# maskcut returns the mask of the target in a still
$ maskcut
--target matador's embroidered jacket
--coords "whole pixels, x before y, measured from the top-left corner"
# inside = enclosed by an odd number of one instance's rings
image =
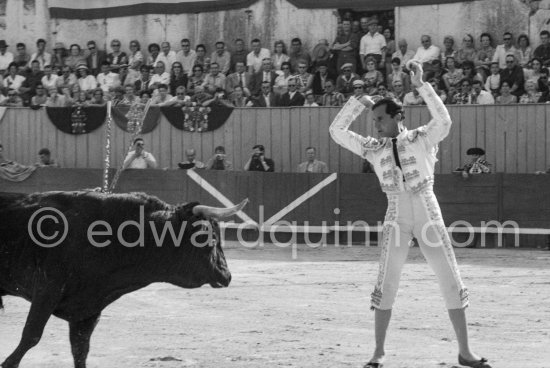
[[[417,193],[425,189],[432,188],[434,180],[434,166],[437,160],[438,143],[448,135],[452,123],[448,112],[444,104],[428,82],[417,89],[427,105],[432,116],[432,120],[427,124],[416,129],[402,131],[397,137],[397,149],[402,171],[396,164],[392,149],[392,138],[383,138],[379,140],[369,136],[365,137],[348,130],[352,122],[361,114],[366,107],[353,96],[336,117],[330,127],[330,133],[335,142],[371,162],[378,177],[383,191],[387,193],[396,193],[408,190]]]

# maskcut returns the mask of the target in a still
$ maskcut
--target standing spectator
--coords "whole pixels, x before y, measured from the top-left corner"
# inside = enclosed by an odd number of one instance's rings
[[[256,107],[273,107],[280,106],[278,99],[277,101],[277,96],[273,93],[271,85],[269,81],[264,81],[261,85],[261,93],[253,98],[254,99],[247,104]],[[293,84],[296,85],[296,81],[292,81]],[[303,100],[302,103],[303,105]]]
[[[53,50],[54,53],[52,57],[52,66],[55,67],[61,68],[66,65],[65,64],[65,59],[67,56],[67,50],[62,42],[56,42],[56,43]]]
[[[505,69],[507,65],[507,55],[516,55],[517,51],[513,44],[513,37],[510,32],[506,32],[503,36],[503,44],[497,46],[493,57],[492,61],[499,63],[499,69]]]
[[[532,103],[538,103],[541,98],[542,94],[542,93],[538,92],[537,89],[537,85],[533,80],[529,80],[525,82],[525,92],[519,99],[519,103],[523,104]]]
[[[328,80],[334,80],[336,76],[331,74],[328,69],[328,65],[324,62],[317,63],[317,70],[313,76],[312,87],[312,91],[317,100],[319,100],[321,96],[325,93],[325,85]]]
[[[143,91],[149,91],[151,83],[150,68],[148,65],[142,65],[140,68],[140,76],[138,80],[134,82],[134,86],[135,92],[139,94]]]
[[[391,70],[387,77],[386,81],[389,86],[393,89],[394,82],[399,81],[403,87],[405,91],[409,91],[410,81],[410,77],[403,70],[401,66],[401,61],[398,57],[391,59]]]
[[[391,29],[389,28],[384,28],[383,32],[382,33],[386,41],[385,60],[385,69],[381,71],[386,75],[390,74],[392,69],[391,64],[392,56],[396,51],[396,43],[394,39],[393,38],[393,33]]]
[[[196,52],[191,49],[190,40],[186,38],[183,38],[180,43],[182,49],[177,53],[176,57],[177,61],[179,61],[183,67],[183,71],[188,77],[192,75],[193,71],[192,70],[195,63],[196,57]]]
[[[484,65],[489,68],[494,56],[495,50],[492,45],[492,38],[490,34],[486,33],[482,33],[480,37],[480,47],[477,54],[477,59],[475,62],[476,65]]]
[[[471,88],[472,84],[471,80],[468,78],[463,78],[459,83],[460,90],[453,97],[452,95],[451,103],[454,104],[460,105],[471,104],[472,102]]]
[[[36,94],[36,86],[41,85],[41,81],[44,74],[40,69],[39,62],[36,60],[31,63],[31,68],[29,72],[27,72],[25,79],[21,85],[19,89],[20,95],[23,100],[25,106],[29,105],[32,97]]]
[[[460,66],[466,61],[474,62],[477,58],[477,52],[475,48],[473,35],[467,33],[463,39],[462,47],[458,49],[456,56],[456,61]]]
[[[5,40],[0,40],[0,74],[4,74],[8,67],[14,60],[14,56],[11,52],[7,51],[7,49],[8,45],[7,45]]]
[[[252,79],[252,75],[246,71],[245,62],[241,61],[237,61],[235,67],[236,71],[228,76],[226,80],[226,85],[225,89],[228,93],[232,93],[238,85],[243,89],[249,90],[249,86]]]
[[[489,92],[482,89],[482,82],[478,80],[474,80],[472,83],[472,94],[471,103],[474,104],[485,105],[490,104],[494,104],[495,102],[493,95]]]
[[[404,84],[400,81],[396,81],[394,80],[392,84],[393,93],[396,99],[398,99],[402,104],[407,93],[404,88]]]
[[[345,18],[342,22],[342,32],[338,34],[332,46],[332,50],[337,53],[337,62],[336,67],[339,71],[343,65],[348,63],[352,65],[352,70],[353,72],[357,71],[356,67],[358,51],[360,40],[358,34],[352,32],[351,25],[351,20]]]
[[[226,76],[220,72],[220,66],[215,62],[211,64],[211,70],[209,74],[205,78],[205,89],[207,93],[213,94],[219,91],[225,91],[226,81]]]
[[[128,55],[128,71],[129,79],[135,80],[139,79],[140,71],[141,66],[144,64],[144,58],[139,41],[135,40],[130,40],[129,47],[130,51]]]
[[[30,102],[30,106],[43,106],[46,104],[48,97],[46,90],[43,85],[39,84],[38,84],[35,89],[35,95],[31,98]]]
[[[305,101],[304,95],[297,90],[298,85],[297,78],[289,80],[288,85],[288,91],[281,95],[279,106],[303,106]]]
[[[77,44],[72,44],[70,47],[70,55],[64,59],[64,65],[69,66],[72,70],[76,70],[77,66],[82,64],[86,64],[86,60],[82,54],[81,49],[81,47]]]
[[[171,46],[169,42],[165,41],[161,43],[161,51],[156,59],[155,67],[160,60],[164,63],[166,69],[171,70],[172,66],[173,63],[177,60],[176,53],[175,51],[171,50]]]
[[[369,32],[361,38],[359,51],[361,58],[363,70],[367,70],[367,58],[371,58],[374,59],[376,68],[383,68],[385,64],[386,46],[387,48],[385,37],[377,32],[377,21],[375,18],[371,18],[366,24],[367,24]]]
[[[27,66],[30,62],[30,56],[26,51],[26,44],[20,42],[16,44],[16,51],[17,51],[14,58],[14,62],[17,64],[18,68],[20,71],[24,71]]]
[[[204,70],[202,65],[195,65],[193,68],[193,74],[189,79],[188,85],[187,88],[188,92],[190,95],[194,95],[196,91],[195,90],[200,87],[202,89],[204,89],[205,83],[205,77],[203,72]]]
[[[157,43],[153,43],[148,45],[148,51],[149,55],[147,59],[147,65],[151,66],[155,66],[156,64],[157,59],[160,53],[160,47]]]
[[[68,66],[63,66],[62,69],[62,75],[58,78],[57,83],[57,87],[60,88],[66,87],[70,89],[76,84],[77,84],[77,78],[75,74],[71,72],[71,68]]]
[[[544,30],[540,32],[540,39],[541,43],[534,51],[533,56],[541,60],[544,65],[546,61],[550,60],[550,33],[548,30]],[[2,41],[0,39],[0,45]]]
[[[528,37],[525,33],[518,36],[517,44],[518,46],[516,53],[516,58],[520,67],[524,68],[528,68],[532,57],[533,57],[533,52],[530,46],[530,42]]]
[[[18,91],[19,89],[22,85],[26,78],[23,76],[18,74],[18,68],[16,62],[11,62],[13,63],[10,63],[7,69],[8,74],[4,77],[4,81],[3,82],[6,89],[13,89]]]
[[[291,78],[295,78],[294,77],[291,73],[291,65],[289,61],[283,63],[281,67],[281,71],[282,73],[277,77],[275,81],[275,85],[273,87],[274,91],[277,95],[281,95],[286,92],[288,91],[288,82]]]
[[[335,91],[335,83],[333,79],[328,79],[325,83],[325,94],[321,98],[321,106],[343,106],[345,97],[339,92]]]
[[[524,75],[523,70],[520,66],[516,65],[516,60],[514,54],[510,54],[506,56],[506,68],[501,70],[501,80],[505,80],[512,83],[511,90],[512,94],[519,98],[524,92]]]
[[[89,70],[87,66],[84,64],[80,64],[82,65],[77,66],[77,73],[79,76],[78,81],[78,85],[79,85],[81,90],[86,92],[89,91],[93,90],[98,86],[96,78],[92,75],[88,74]]]
[[[52,59],[52,55],[49,53],[45,51],[46,42],[43,38],[39,38],[36,43],[37,51],[31,55],[30,61],[36,60],[38,60],[40,64],[40,70],[44,70],[45,65],[51,65]],[[31,67],[30,62],[29,62],[28,66]]]
[[[500,87],[501,81],[500,74],[500,70],[497,62],[493,62],[495,63],[491,63],[490,69],[490,73],[491,73],[487,79],[485,85],[485,89],[493,94],[494,98],[498,95]]]
[[[500,94],[496,99],[496,103],[501,104],[513,104],[517,103],[517,98],[515,95],[511,94],[511,82],[504,80],[505,81],[501,81]]]
[[[225,149],[223,146],[217,146],[214,152],[214,156],[209,159],[206,164],[206,169],[213,170],[233,170],[232,164],[229,160],[228,162]]]
[[[439,59],[440,55],[440,49],[436,46],[432,44],[431,36],[427,35],[421,35],[421,41],[422,45],[418,48],[414,58],[416,60],[423,64],[422,66],[426,72],[433,70],[431,62],[434,60]]]
[[[231,57],[231,71],[236,71],[236,65],[238,62],[242,62],[246,67],[247,63],[247,58],[248,52],[245,47],[245,41],[240,38],[239,38],[235,40],[235,50],[232,52]]]
[[[108,92],[121,85],[119,74],[113,72],[110,68],[110,64],[108,61],[104,61],[101,66],[101,72],[97,75],[96,79],[99,86],[104,92]]]
[[[313,80],[313,75],[307,72],[308,68],[306,61],[301,61],[298,65],[298,72],[295,76],[296,79],[298,84],[298,88],[299,90],[302,94],[312,88]]]
[[[316,159],[316,149],[313,147],[307,147],[306,150],[307,161],[303,162],[298,165],[297,171],[300,173],[327,173],[329,172],[327,164],[324,162]]]
[[[299,64],[303,62],[306,64],[306,72],[312,64],[312,59],[309,53],[302,48],[302,43],[301,39],[296,37],[291,40],[291,50],[289,54],[289,60],[294,71],[299,71]]]
[[[58,89],[55,87],[50,87],[48,91],[49,92],[49,96],[46,102],[46,106],[51,107],[64,107],[69,105],[65,96],[58,93]]]
[[[392,55],[392,59],[395,58],[399,58],[401,62],[401,66],[402,70],[406,72],[406,65],[408,61],[413,59],[416,53],[412,50],[408,49],[408,44],[406,40],[401,38],[398,42],[398,49]]]
[[[178,60],[172,64],[170,76],[170,83],[169,85],[171,94],[174,95],[176,94],[176,89],[180,86],[186,87],[188,83],[188,78],[186,73],[184,72],[182,64]]]
[[[230,52],[226,50],[224,41],[217,41],[215,45],[216,49],[211,55],[211,63],[218,63],[220,71],[225,77],[229,73],[231,65],[231,56]]]
[[[255,145],[253,148],[253,152],[250,159],[246,163],[244,167],[245,172],[246,171],[274,172],[275,165],[272,159],[265,157],[265,149],[263,145]]]
[[[262,66],[262,61],[266,58],[270,58],[271,55],[269,50],[261,47],[261,43],[259,39],[256,38],[251,41],[251,46],[252,50],[247,56],[247,64],[248,70],[252,75],[260,71]]]
[[[352,67],[353,67],[351,63],[348,63],[341,66],[342,73],[337,78],[336,83],[336,87],[337,91],[343,94],[347,98],[354,93],[353,86],[353,82],[360,79],[358,75],[352,72]]]
[[[169,85],[170,81],[170,75],[169,73],[165,71],[165,65],[163,61],[157,60],[157,61],[154,67],[154,72],[151,78],[149,86],[149,89],[153,90],[157,89],[160,84],[162,84]]]
[[[35,166],[42,167],[59,167],[58,163],[51,157],[51,151],[47,148],[43,148],[38,151],[39,160],[35,165]]]
[[[153,155],[145,150],[144,147],[145,144],[143,138],[136,138],[133,143],[133,150],[129,152],[124,161],[123,166],[123,170],[128,169],[145,169],[150,168],[154,169],[157,168],[157,162]]]
[[[193,169],[202,169],[206,168],[206,165],[202,162],[196,159],[196,150],[192,148],[191,149],[187,149],[185,150],[186,160],[182,162],[178,163],[178,167],[182,169],[188,169],[186,170]]]
[[[107,60],[110,64],[111,70],[118,71],[120,65],[124,64],[128,64],[128,57],[126,53],[120,50],[121,46],[121,42],[117,39],[113,39],[111,42],[111,46],[112,52],[107,55]]]
[[[272,55],[273,65],[275,71],[281,71],[282,64],[289,61],[289,56],[288,56],[285,43],[281,40],[279,40],[274,42],[274,51]]]
[[[444,48],[441,53],[441,59],[444,63],[448,57],[451,57],[456,60],[457,56],[457,49],[456,51],[454,47],[455,43],[453,36],[449,35],[445,36],[443,42]]]
[[[261,70],[254,74],[251,81],[250,90],[251,94],[255,96],[261,93],[262,87],[264,82],[268,82],[272,91],[273,87],[278,76],[277,73],[272,70],[272,62],[270,58],[265,58],[262,62]]]
[[[87,42],[87,47],[89,51],[89,55],[87,56],[86,61],[88,67],[92,75],[96,76],[99,74],[102,64],[107,61],[107,56],[105,51],[98,49],[95,41],[92,40]],[[106,63],[109,65],[111,63]]]

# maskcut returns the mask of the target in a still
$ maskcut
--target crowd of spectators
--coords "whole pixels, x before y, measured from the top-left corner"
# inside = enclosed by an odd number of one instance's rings
[[[110,100],[115,104],[127,105],[152,99],[153,104],[169,106],[221,105],[234,107],[341,106],[351,96],[369,95],[381,97],[394,97],[406,105],[423,104],[422,99],[411,84],[406,66],[407,61],[415,59],[423,63],[426,79],[447,104],[535,103],[550,101],[548,76],[550,63],[550,34],[547,30],[540,32],[540,45],[531,48],[529,38],[523,34],[516,38],[509,32],[503,33],[503,43],[496,46],[490,33],[483,33],[477,37],[465,34],[460,45],[450,35],[443,38],[441,48],[435,45],[430,35],[423,35],[418,50],[409,50],[407,39],[393,40],[393,23],[379,24],[376,17],[364,17],[357,21],[344,18],[339,24],[337,36],[332,43],[322,39],[312,50],[306,50],[299,37],[290,40],[290,52],[284,40],[277,40],[270,51],[258,38],[251,41],[249,51],[242,39],[235,40],[231,46],[219,40],[210,54],[204,44],[192,45],[189,39],[181,39],[179,51],[173,50],[169,42],[148,44],[146,54],[137,40],[130,41],[127,51],[118,39],[110,40],[110,51],[99,49],[95,40],[88,41],[84,50],[76,43],[67,48],[62,42],[57,42],[49,53],[45,39],[37,39],[36,51],[30,55],[25,44],[17,42],[15,55],[11,53],[5,40],[0,40],[0,105],[13,107],[28,106],[42,106],[103,105]]]

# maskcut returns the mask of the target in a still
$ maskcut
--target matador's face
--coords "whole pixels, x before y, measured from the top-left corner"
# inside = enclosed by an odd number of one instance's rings
[[[391,138],[396,137],[399,133],[399,128],[401,121],[402,115],[399,113],[393,117],[386,112],[386,105],[381,105],[373,110],[373,115],[375,128],[380,138]]]

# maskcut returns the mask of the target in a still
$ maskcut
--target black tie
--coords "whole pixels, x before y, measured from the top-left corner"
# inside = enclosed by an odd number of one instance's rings
[[[398,155],[397,148],[397,138],[392,138],[392,146],[394,158],[397,166],[402,170],[400,162]]]

